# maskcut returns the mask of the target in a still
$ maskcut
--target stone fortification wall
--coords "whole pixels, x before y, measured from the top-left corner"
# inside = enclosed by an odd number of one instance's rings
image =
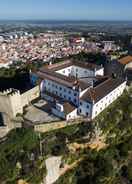
[[[1,123],[0,121],[0,124],[5,124],[2,126],[0,126],[0,137],[2,137],[6,135],[8,131],[16,127],[16,126],[13,120],[17,115],[18,114],[23,114],[23,110],[24,106],[29,104],[32,100],[34,100],[39,97],[40,92],[39,90],[39,86],[37,86],[32,89],[22,94],[17,90],[13,89],[9,89],[5,91],[0,93],[0,112],[2,115],[3,122]]]
[[[40,96],[40,88],[41,87],[37,86],[35,87],[30,90],[29,90],[26,92],[22,94],[21,95],[21,104],[23,107],[27,105],[32,101],[36,99]]]

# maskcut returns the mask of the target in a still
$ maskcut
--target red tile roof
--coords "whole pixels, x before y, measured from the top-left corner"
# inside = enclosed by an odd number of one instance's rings
[[[128,64],[128,63],[132,62],[132,56],[126,56],[120,59],[119,60],[120,63],[124,65]]]
[[[126,82],[122,79],[117,79],[109,78],[103,82],[102,83],[98,85],[94,88],[89,89],[82,97],[81,99],[91,103],[94,101],[94,103],[96,103],[111,92],[117,87],[123,83],[124,82]]]

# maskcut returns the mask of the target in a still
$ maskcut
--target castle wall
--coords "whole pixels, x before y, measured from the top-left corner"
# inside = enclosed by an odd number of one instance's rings
[[[8,95],[5,95],[1,93],[0,96],[0,112],[3,113],[4,112],[5,113],[10,117],[12,117],[13,111],[11,106],[10,99]]]
[[[16,117],[17,114],[22,114],[23,112],[23,107],[21,103],[21,96],[19,91],[17,91],[17,92],[11,95],[10,95],[9,99],[10,97],[10,101],[13,113],[13,115],[12,113],[13,117]]]
[[[40,96],[40,87],[38,86],[34,87],[33,89],[29,90],[21,95],[21,106],[23,107],[27,105],[32,101],[36,99]]]
[[[23,114],[23,110],[24,106],[29,104],[32,100],[34,100],[39,97],[40,92],[39,87],[40,86],[37,86],[32,89],[22,94],[17,90],[11,89],[5,91],[1,93],[0,94],[0,112],[2,115],[4,121],[4,125],[2,126],[0,126],[0,137],[1,137],[5,136],[8,132],[9,131],[17,126],[13,120],[16,116],[18,114]]]

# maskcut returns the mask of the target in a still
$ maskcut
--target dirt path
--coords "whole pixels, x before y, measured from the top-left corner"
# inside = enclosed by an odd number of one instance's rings
[[[21,179],[22,180],[18,180],[17,184],[29,184],[27,182]]]
[[[102,137],[98,138],[97,138],[90,143],[87,143],[79,144],[75,142],[75,143],[68,144],[68,146],[69,150],[73,152],[74,153],[79,150],[82,149],[90,148],[92,149],[96,149],[98,151],[102,149],[105,149],[108,145],[103,141],[104,139],[103,135]],[[80,159],[74,162],[70,165],[67,164],[63,167],[65,168],[60,169],[60,176],[64,175],[66,172],[71,170],[77,166],[83,159],[84,158],[80,158]]]
[[[65,168],[60,169],[60,176],[64,175],[65,173],[71,170],[77,166],[83,159],[84,158],[80,158],[80,159],[74,162],[70,165],[67,164],[63,167]]]
[[[102,149],[105,149],[108,145],[104,142],[106,141],[102,141],[104,140],[100,138],[101,139],[96,139],[92,141],[89,143],[84,143],[80,144],[75,142],[76,143],[72,143],[68,145],[68,147],[71,152],[75,152],[81,149],[91,148],[92,149],[96,149],[98,151]]]

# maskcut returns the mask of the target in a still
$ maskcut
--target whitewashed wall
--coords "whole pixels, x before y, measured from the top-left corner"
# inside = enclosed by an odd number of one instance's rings
[[[65,112],[62,112],[55,108],[52,108],[52,113],[58,117],[65,119],[68,121],[74,119],[76,119],[78,115],[77,114],[77,108],[70,113],[66,115]]]
[[[57,110],[56,108],[52,108],[52,112],[55,116],[65,119],[65,113]]]
[[[95,74],[95,72],[91,70],[83,68],[77,66],[73,66],[71,72],[72,75],[78,78],[92,76],[96,75]]]
[[[99,101],[93,105],[92,115],[92,119],[93,119],[106,108],[120,96],[121,96],[123,92],[126,87],[126,82],[125,82],[119,86],[114,90],[106,96]]]
[[[104,76],[104,68],[102,68],[100,69],[95,72],[95,76],[100,75],[100,76]]]
[[[69,76],[71,74],[72,66],[65,68],[57,71],[55,72],[61,74],[65,76]]]
[[[98,70],[94,69],[96,70],[92,70],[84,68],[77,66],[73,66],[75,65],[68,67],[61,70],[56,71],[56,72],[66,76],[71,76],[69,75],[80,78],[82,77],[86,77],[99,75],[103,76],[104,74],[104,68],[102,68]]]
[[[76,119],[78,115],[77,114],[77,109],[74,110],[66,116],[66,120],[68,121],[74,119]]]
[[[45,79],[43,82],[42,80],[43,84],[43,89],[41,89],[41,93],[44,93],[45,91],[45,90],[63,99],[71,102],[76,105],[78,105],[79,99],[79,92],[67,87],[62,85],[58,83],[56,83],[53,81]]]
[[[92,104],[89,103],[82,100],[80,100],[80,102],[78,110],[78,114],[83,116],[88,117],[90,118],[92,115]]]

